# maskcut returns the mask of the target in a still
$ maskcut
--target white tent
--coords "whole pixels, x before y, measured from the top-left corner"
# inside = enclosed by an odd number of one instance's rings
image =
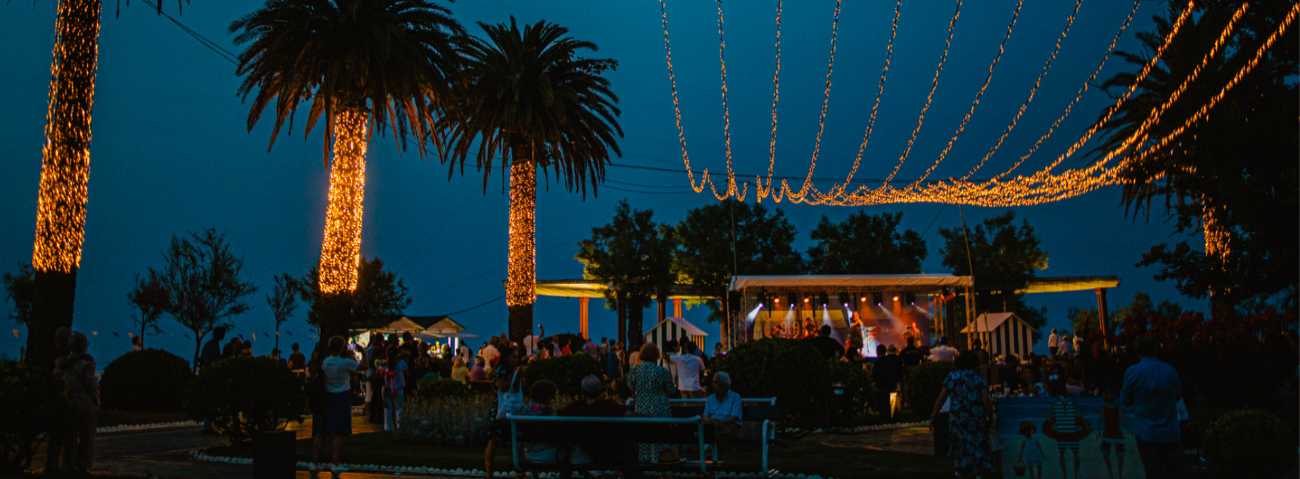
[[[700,349],[704,350],[704,342],[708,335],[703,331],[684,319],[677,317],[670,317],[665,319],[644,335],[646,342],[653,343],[661,349],[669,341],[680,341],[684,339],[689,339]]]
[[[1001,354],[1006,355],[1015,354],[1022,358],[1033,351],[1033,335],[1036,329],[1013,313],[1007,312],[999,313],[983,313],[964,329],[962,333],[974,334],[983,340],[985,349],[994,355]]]

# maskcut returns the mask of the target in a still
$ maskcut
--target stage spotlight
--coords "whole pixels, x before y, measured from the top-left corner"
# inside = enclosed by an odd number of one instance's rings
[[[900,297],[896,295],[893,297],[893,301],[896,302],[898,302],[900,299]]]
[[[909,292],[905,294],[905,301],[910,304],[915,306],[916,297],[915,293]]]
[[[867,297],[866,296],[862,296],[860,302],[865,303],[867,301]]]
[[[827,294],[823,292],[818,295],[818,299],[824,306],[824,307],[829,304],[828,296]]]
[[[839,301],[843,306],[847,307],[850,301],[850,295],[846,292],[842,292],[838,294]]]
[[[873,300],[878,306],[882,304],[883,302],[883,294],[880,292],[874,292],[876,293],[872,293],[873,299]]]
[[[766,289],[760,289],[760,290],[756,297],[757,302],[761,306],[765,304],[767,299]]]

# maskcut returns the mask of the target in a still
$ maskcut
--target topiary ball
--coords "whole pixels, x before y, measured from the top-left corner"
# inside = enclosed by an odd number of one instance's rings
[[[765,398],[776,397],[784,409],[787,422],[806,427],[818,426],[818,416],[823,413],[833,397],[831,372],[828,362],[809,341],[782,339],[761,339],[745,343],[714,359],[711,369],[714,373],[727,371],[732,381],[731,388],[745,398]]]
[[[1297,459],[1296,439],[1282,421],[1272,414],[1256,409],[1245,409],[1228,412],[1214,421],[1206,432],[1201,446],[1210,471],[1221,477],[1275,477],[1295,467]]]
[[[907,400],[909,408],[913,413],[925,416],[929,416],[942,388],[943,381],[953,370],[953,362],[949,361],[923,362],[911,372],[907,386]]]
[[[47,368],[40,368],[17,362],[5,361],[0,363],[0,426],[0,450],[4,450],[0,462],[0,476],[21,476],[24,470],[30,466],[39,442],[37,437],[67,422],[69,411],[69,404],[64,389],[64,383]]]
[[[559,395],[576,396],[581,394],[581,380],[590,374],[600,377],[604,374],[604,368],[600,362],[586,354],[577,353],[566,356],[530,361],[527,366],[524,377],[529,385],[541,380],[549,380],[556,384]]]
[[[463,398],[469,396],[469,390],[467,385],[459,381],[445,378],[440,378],[422,382],[414,391],[414,399],[422,401],[427,401],[442,398]]]
[[[185,388],[194,376],[187,361],[171,353],[157,349],[146,349],[127,353],[112,361],[104,370],[100,383],[102,408],[132,412],[181,412]]]
[[[184,395],[184,412],[196,420],[211,419],[214,429],[224,434],[236,443],[249,438],[255,433],[280,430],[288,420],[301,420],[306,401],[302,380],[293,374],[285,364],[278,360],[269,358],[236,357],[219,361],[203,369],[189,384]]]

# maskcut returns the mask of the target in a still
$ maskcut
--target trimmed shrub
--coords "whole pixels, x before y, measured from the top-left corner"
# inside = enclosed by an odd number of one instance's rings
[[[1297,459],[1296,438],[1281,420],[1269,413],[1255,409],[1244,409],[1226,413],[1211,424],[1205,435],[1201,448],[1210,471],[1221,477],[1275,477],[1295,467]]]
[[[578,396],[581,392],[580,388],[582,379],[589,375],[603,376],[604,367],[595,359],[585,354],[572,354],[568,356],[544,359],[529,362],[523,376],[529,385],[541,380],[549,380],[556,384],[559,395]]]
[[[18,476],[31,465],[36,450],[43,441],[43,435],[53,427],[58,427],[68,421],[69,405],[62,381],[49,370],[11,361],[0,362],[0,425],[0,450],[4,451],[0,465],[0,475]]]
[[[219,361],[203,369],[197,377],[190,382],[185,392],[184,412],[196,420],[210,418],[215,429],[228,437],[234,444],[249,438],[255,433],[280,430],[290,420],[302,421],[302,414],[307,404],[302,382],[280,361],[268,358],[235,357]]]
[[[929,416],[942,388],[943,381],[953,370],[953,361],[948,361],[924,362],[913,370],[908,379],[907,392],[907,400],[909,408],[912,412],[924,416]]]
[[[855,427],[865,422],[865,416],[872,387],[872,381],[868,372],[859,365],[848,362],[828,360],[829,373],[831,382],[836,389],[842,390],[843,395],[837,395],[832,414],[831,424],[841,425],[845,427]]]
[[[399,442],[461,446],[479,446],[486,443],[491,431],[491,418],[494,412],[495,398],[483,395],[461,397],[444,397],[423,401],[419,401],[406,405],[396,434]]]
[[[424,401],[446,398],[463,398],[469,396],[469,389],[466,384],[451,379],[443,378],[434,380],[426,381],[416,388],[413,395],[414,399]]]
[[[732,389],[745,398],[757,398],[776,397],[785,410],[786,421],[801,427],[810,427],[817,424],[817,420],[826,411],[833,396],[830,370],[826,361],[809,342],[800,340],[776,339],[761,339],[743,344],[714,360],[712,366],[713,372],[726,371],[732,379]]]
[[[437,373],[442,378],[451,378],[454,359],[449,359],[431,358],[430,372]],[[472,367],[474,365],[469,363],[468,367]]]
[[[184,392],[188,383],[194,376],[187,361],[171,353],[156,348],[126,353],[111,362],[104,370],[100,383],[102,408],[132,412],[181,412]]]

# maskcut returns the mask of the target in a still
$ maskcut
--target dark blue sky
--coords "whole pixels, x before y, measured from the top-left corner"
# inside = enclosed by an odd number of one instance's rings
[[[246,277],[267,288],[278,271],[301,276],[319,259],[328,178],[320,156],[320,134],[282,136],[268,154],[269,121],[245,131],[247,108],[236,96],[235,68],[143,4],[133,4],[114,20],[114,2],[106,2],[101,36],[86,237],[77,291],[75,328],[94,332],[92,352],[108,359],[128,349],[132,310],[125,298],[135,274],[160,263],[171,236],[210,226],[227,232],[234,251],[244,257]],[[557,188],[540,191],[537,216],[538,278],[580,278],[582,265],[573,259],[577,241],[610,220],[616,201],[628,197],[636,209],[653,208],[659,221],[677,222],[687,210],[714,202],[712,195],[687,193],[665,64],[659,2],[644,0],[543,2],[463,0],[451,6],[455,17],[478,34],[477,22],[550,20],[601,46],[600,54],[620,61],[610,79],[621,100],[624,156],[614,163],[676,169],[678,173],[609,168],[610,186],[665,194],[630,193],[602,187],[600,197],[585,199]],[[505,267],[507,197],[495,177],[484,196],[479,174],[448,179],[446,167],[412,152],[398,155],[391,137],[377,137],[370,147],[362,252],[398,269],[415,299],[407,314],[429,316],[463,309],[500,296]],[[0,5],[0,163],[0,267],[8,271],[31,256],[56,1]],[[1113,186],[1080,198],[1015,210],[1035,227],[1052,259],[1040,276],[1119,275],[1124,284],[1109,294],[1112,306],[1123,305],[1139,290],[1201,310],[1204,304],[1179,297],[1171,284],[1152,281],[1153,269],[1132,266],[1151,245],[1172,240],[1173,227],[1154,217],[1151,223],[1126,219]],[[830,103],[817,176],[844,176],[856,153],[876,90],[895,2],[844,1]],[[952,1],[905,2],[879,117],[857,178],[883,178],[898,160],[928,92],[954,6]],[[833,1],[785,2],[776,174],[805,175],[813,149],[826,74]],[[734,168],[743,174],[766,171],[770,130],[775,1],[726,3],[727,65]],[[934,178],[963,175],[990,147],[1022,103],[1074,5],[1069,1],[1025,3],[1008,48],[973,119]],[[1009,0],[967,0],[962,7],[950,56],[915,148],[897,178],[914,179],[937,158],[982,83],[1016,3]],[[724,164],[715,2],[670,0],[668,6],[677,81],[693,166],[721,169]],[[1121,0],[1086,0],[1054,66],[1019,125],[983,172],[1000,171],[1025,152],[1060,113],[1095,66],[1132,4]],[[958,208],[932,204],[851,208],[764,203],[784,209],[799,231],[798,249],[810,247],[807,235],[823,214],[837,221],[854,212],[904,212],[903,226],[925,234],[930,253],[924,272],[942,274],[939,228],[959,225]],[[232,51],[226,25],[261,5],[257,0],[195,0],[179,19]],[[1025,167],[1032,172],[1065,150],[1107,102],[1104,93],[1090,90],[1058,132]],[[551,332],[576,331],[578,305],[575,299],[540,298],[535,315]],[[251,298],[252,311],[234,320],[245,339],[257,332],[256,354],[269,352],[273,322],[262,296]],[[1092,292],[1031,295],[1030,304],[1049,307],[1049,326],[1066,327],[1065,308],[1096,306]],[[455,316],[474,333],[500,333],[506,327],[506,307],[499,302]],[[186,330],[164,317],[162,327],[173,336],[150,341],[189,358],[194,344],[180,336]],[[1166,5],[1145,1],[1119,47],[1135,48],[1133,33],[1152,29],[1150,18]],[[592,335],[614,336],[614,314],[592,301]],[[27,333],[15,340],[9,324],[0,340],[0,354],[15,356]],[[1003,209],[965,208],[971,224]],[[286,326],[305,340],[304,311]],[[1112,58],[1101,78],[1127,67]],[[702,325],[704,314],[698,308],[685,316]],[[442,231],[432,234],[461,205]],[[1081,166],[1078,156],[1064,166]]]

